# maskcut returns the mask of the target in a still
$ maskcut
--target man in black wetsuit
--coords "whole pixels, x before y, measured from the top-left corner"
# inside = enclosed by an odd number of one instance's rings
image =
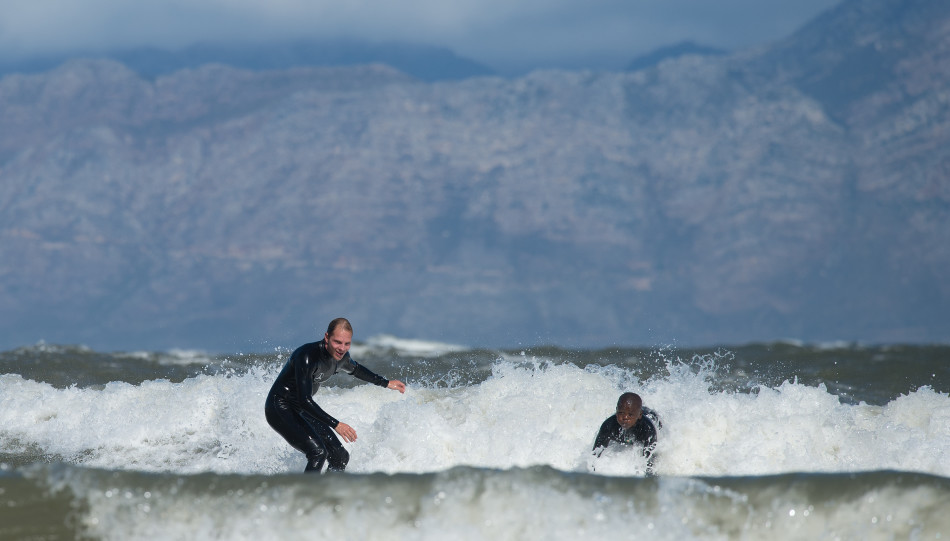
[[[642,406],[642,398],[637,394],[628,392],[621,395],[617,404],[616,415],[611,416],[602,423],[594,444],[593,450],[598,458],[611,442],[615,442],[621,445],[636,445],[641,446],[643,455],[647,458],[647,475],[654,475],[654,451],[657,440],[657,430],[650,418],[643,414],[649,409]],[[659,422],[655,412],[648,410],[651,415]]]
[[[265,415],[269,425],[281,435],[291,446],[307,455],[306,472],[319,473],[326,461],[329,471],[344,471],[349,459],[349,454],[334,434],[333,429],[348,443],[357,440],[356,430],[327,414],[312,398],[319,386],[337,371],[341,371],[368,382],[404,393],[405,385],[402,381],[385,379],[352,360],[349,354],[353,330],[349,320],[338,318],[330,322],[323,340],[303,345],[296,349],[285,364],[268,394],[265,406]]]

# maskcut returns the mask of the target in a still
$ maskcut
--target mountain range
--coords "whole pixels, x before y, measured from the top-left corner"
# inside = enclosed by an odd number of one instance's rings
[[[305,39],[259,43],[197,43],[179,50],[169,50],[152,47],[142,47],[104,51],[76,52],[18,58],[0,62],[0,74],[45,72],[75,58],[97,58],[117,61],[144,78],[153,79],[185,69],[195,69],[207,64],[220,64],[254,71],[286,69],[304,67],[338,67],[378,63],[385,64],[423,81],[457,80],[495,74],[492,69],[475,61],[458,55],[446,48],[422,44],[395,42],[373,42],[365,40],[340,38],[323,40]]]
[[[781,41],[735,52],[687,50],[623,72],[550,70],[509,78],[477,73],[453,78],[426,77],[383,64],[252,69],[215,62],[147,76],[116,59],[74,59],[42,73],[6,73],[0,86],[0,348],[43,341],[125,349],[188,347],[226,351],[292,347],[320,336],[327,321],[342,314],[355,323],[358,340],[379,333],[489,347],[729,344],[790,338],[808,341],[941,342],[950,333],[950,67],[950,4],[937,0],[848,0]]]

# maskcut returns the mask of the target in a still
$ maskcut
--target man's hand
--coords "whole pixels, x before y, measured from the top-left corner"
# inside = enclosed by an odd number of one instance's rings
[[[405,392],[406,385],[402,382],[398,380],[390,380],[387,386],[388,389],[398,390],[401,394]]]
[[[351,427],[343,422],[339,422],[335,430],[344,440],[349,443],[355,441],[357,437],[356,431]]]

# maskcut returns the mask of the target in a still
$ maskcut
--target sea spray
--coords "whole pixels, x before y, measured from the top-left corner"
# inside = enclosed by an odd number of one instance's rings
[[[568,351],[551,348],[520,351],[458,350],[414,344],[404,351],[392,339],[356,348],[367,367],[410,383],[405,396],[339,374],[322,387],[315,398],[325,409],[357,429],[359,440],[346,445],[353,458],[345,475],[303,476],[304,459],[265,423],[262,400],[288,353],[205,355],[196,352],[152,353],[101,353],[82,348],[44,345],[0,354],[0,538],[237,539],[303,535],[419,539],[566,539],[603,538],[670,539],[931,538],[950,535],[944,509],[950,476],[950,348],[775,345],[772,359],[763,345],[703,351],[657,350]],[[645,478],[642,456],[615,449],[596,459],[590,453],[595,433],[624,390],[637,392],[661,415],[656,478]]]
[[[0,537],[14,527],[40,529],[67,537],[77,533],[96,539],[254,539],[299,536],[326,538],[458,540],[629,539],[671,540],[712,539],[935,539],[950,530],[944,506],[950,494],[950,481],[941,477],[899,472],[871,472],[858,475],[836,474],[787,474],[778,476],[709,478],[657,477],[612,477],[583,473],[568,473],[544,466],[503,470],[459,467],[439,472],[416,474],[332,474],[316,477],[303,474],[249,475],[203,473],[189,475],[106,471],[61,465],[27,467],[16,479],[0,476],[0,486],[17,488],[21,511],[36,511],[27,500],[47,502],[42,526],[7,511],[0,526]]]
[[[587,365],[515,354],[497,357],[489,364],[490,374],[474,384],[446,383],[439,374],[411,379],[405,396],[362,384],[343,374],[334,376],[315,396],[321,406],[357,430],[359,440],[346,445],[352,456],[349,468],[352,472],[433,472],[459,466],[504,468],[546,465],[565,471],[590,471],[590,449],[598,426],[612,412],[621,391],[639,392],[647,405],[660,412],[665,424],[659,434],[657,470],[659,474],[684,476],[763,475],[800,471],[823,472],[893,469],[947,475],[950,471],[947,451],[950,447],[950,398],[926,385],[882,405],[844,403],[823,384],[807,385],[792,379],[775,386],[748,384],[744,390],[721,384],[722,367],[709,358],[671,361],[645,378],[621,364]],[[178,382],[158,378],[135,384],[118,381],[87,387],[59,387],[10,374],[0,376],[2,452],[29,449],[43,457],[98,468],[187,473],[285,473],[303,470],[303,458],[266,425],[262,411],[264,398],[281,362],[255,363],[241,369],[198,374]],[[641,475],[644,466],[630,456],[612,461],[608,455],[601,470],[612,475]]]

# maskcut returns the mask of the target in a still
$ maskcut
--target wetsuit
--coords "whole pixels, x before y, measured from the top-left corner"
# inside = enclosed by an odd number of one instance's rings
[[[646,473],[652,476],[654,469],[654,451],[657,440],[657,432],[653,423],[647,414],[647,408],[643,408],[643,413],[640,418],[631,428],[624,430],[617,420],[616,415],[612,415],[603,422],[595,441],[593,449],[598,457],[611,442],[616,442],[623,446],[630,445],[638,445],[642,447],[642,453],[647,459],[647,466]]]
[[[350,456],[333,432],[340,422],[328,414],[314,402],[312,397],[322,383],[339,370],[365,381],[385,388],[390,382],[352,360],[348,352],[337,362],[326,349],[325,340],[302,345],[294,351],[280,372],[267,397],[265,407],[265,415],[268,422],[289,444],[307,456],[306,472],[320,472],[326,460],[329,471],[344,471]]]

